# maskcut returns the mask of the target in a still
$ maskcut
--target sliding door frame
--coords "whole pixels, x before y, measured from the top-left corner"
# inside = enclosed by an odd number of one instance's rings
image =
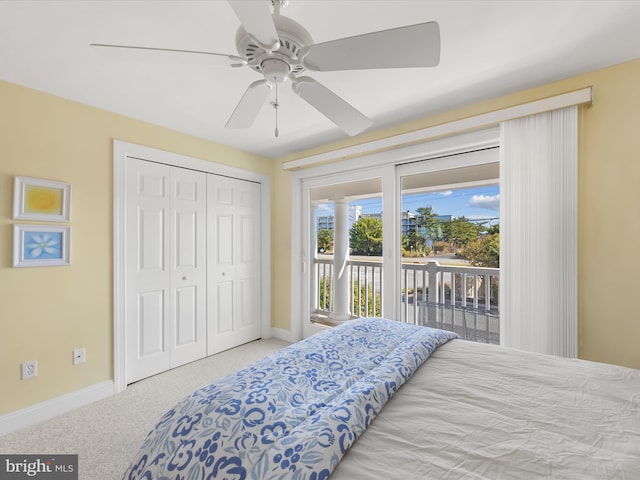
[[[292,232],[291,259],[291,330],[293,339],[298,340],[322,329],[310,322],[310,278],[313,262],[313,253],[311,249],[311,215],[310,190],[316,187],[372,178],[382,178],[383,212],[393,212],[383,215],[383,268],[385,272],[382,284],[383,310],[382,315],[387,318],[399,318],[400,308],[399,297],[401,264],[399,215],[401,202],[400,177],[397,170],[403,165],[419,162],[425,167],[427,161],[432,171],[449,169],[461,165],[455,155],[472,151],[494,148],[499,146],[500,137],[498,125],[488,128],[455,136],[408,146],[326,165],[295,171],[292,177]]]

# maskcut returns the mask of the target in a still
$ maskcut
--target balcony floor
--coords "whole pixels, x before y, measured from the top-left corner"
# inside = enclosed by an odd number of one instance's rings
[[[426,326],[455,332],[463,339],[482,343],[486,343],[500,345],[500,319],[498,314],[492,313],[482,310],[478,310],[449,305],[437,304],[429,304],[426,302],[421,302],[420,308],[419,323]]]

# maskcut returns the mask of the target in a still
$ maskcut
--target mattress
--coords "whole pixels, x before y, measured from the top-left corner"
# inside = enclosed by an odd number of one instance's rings
[[[332,480],[385,478],[390,479],[438,479],[442,480],[475,479],[580,479],[640,479],[640,371],[611,365],[525,352],[461,340],[453,340],[439,347],[387,404],[333,471]]]

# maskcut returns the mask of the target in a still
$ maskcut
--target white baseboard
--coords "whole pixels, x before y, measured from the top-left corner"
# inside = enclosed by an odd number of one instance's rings
[[[4,435],[9,433],[49,419],[75,409],[102,399],[106,398],[115,394],[115,386],[114,382],[110,380],[74,391],[69,393],[23,409],[1,416],[0,417],[0,436]]]
[[[294,343],[300,340],[300,338],[296,338],[296,336],[293,331],[281,329],[276,327],[271,327],[271,335],[276,338],[290,343]]]

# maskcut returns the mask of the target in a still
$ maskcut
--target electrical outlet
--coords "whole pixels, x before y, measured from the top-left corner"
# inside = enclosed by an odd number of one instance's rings
[[[83,348],[80,348],[73,350],[73,364],[76,365],[82,364],[86,362],[86,350],[83,346]]]
[[[37,376],[37,361],[35,360],[31,360],[33,361],[29,361],[22,364],[22,380],[23,380]]]

